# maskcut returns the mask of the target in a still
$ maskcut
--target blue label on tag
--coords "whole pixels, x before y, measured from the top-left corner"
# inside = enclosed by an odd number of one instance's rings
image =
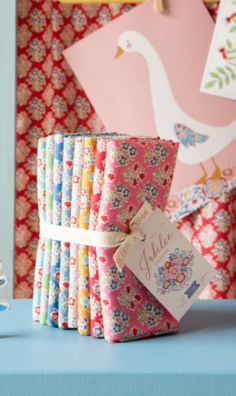
[[[186,294],[189,299],[190,299],[198,288],[200,287],[200,283],[199,285],[196,281],[196,279],[191,285],[185,292],[185,296]]]

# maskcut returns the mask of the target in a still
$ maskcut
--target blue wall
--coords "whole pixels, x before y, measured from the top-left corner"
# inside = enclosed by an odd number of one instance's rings
[[[0,258],[3,262],[4,268],[4,273],[8,275],[9,279],[9,284],[6,288],[0,289],[0,298],[12,296],[14,271],[13,273],[14,251],[14,210],[15,188],[15,88],[16,86],[15,81],[16,75],[15,71],[16,49],[16,0],[1,0],[0,3]]]

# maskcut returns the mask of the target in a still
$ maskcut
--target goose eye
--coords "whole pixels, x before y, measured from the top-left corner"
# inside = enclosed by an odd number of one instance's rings
[[[126,48],[128,49],[132,48],[132,44],[128,39],[126,42]]]

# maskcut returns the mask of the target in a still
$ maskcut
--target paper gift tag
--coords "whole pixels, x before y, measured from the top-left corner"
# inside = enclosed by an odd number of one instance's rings
[[[177,320],[180,320],[209,282],[213,278],[215,271],[193,246],[189,243],[170,221],[168,220],[160,209],[156,208],[152,213],[147,216],[148,211],[144,208],[141,208],[138,218],[142,220],[137,224],[136,237],[131,234],[117,250],[114,256],[117,263],[122,265],[126,264],[136,276],[146,287],[166,308]]]
[[[207,93],[236,100],[236,0],[222,0],[220,6],[217,20],[211,44],[207,62],[201,86],[201,91]]]

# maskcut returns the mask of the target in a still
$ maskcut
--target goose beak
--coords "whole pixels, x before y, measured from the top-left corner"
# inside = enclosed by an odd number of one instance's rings
[[[124,51],[121,47],[117,47],[117,50],[115,55],[115,59],[116,59],[122,55]]]

